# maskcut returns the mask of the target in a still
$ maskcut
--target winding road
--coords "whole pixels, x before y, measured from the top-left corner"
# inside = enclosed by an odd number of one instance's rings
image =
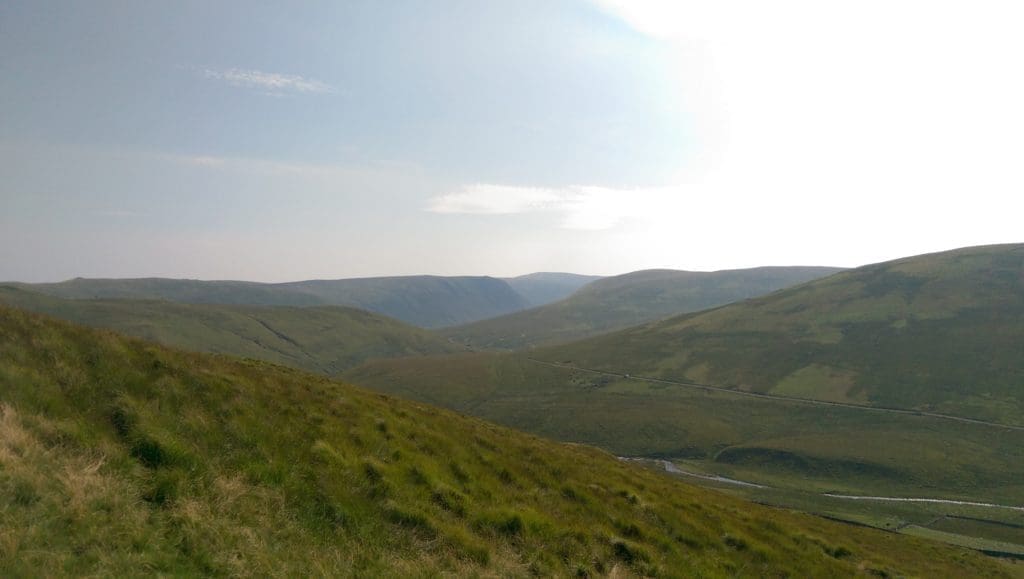
[[[869,496],[821,493],[826,497],[845,500],[891,502],[922,503],[953,505],[1003,509],[1024,512],[1024,507],[1020,506],[1004,505],[993,503],[930,498]],[[632,461],[651,461],[661,464],[665,471],[672,474],[697,478],[733,485],[764,489],[771,489],[772,487],[755,483],[715,475],[701,474],[683,470],[670,461],[661,459],[651,459],[622,457],[621,460]]]

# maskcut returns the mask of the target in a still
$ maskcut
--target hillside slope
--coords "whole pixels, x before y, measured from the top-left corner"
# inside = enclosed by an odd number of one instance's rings
[[[130,335],[185,349],[262,359],[332,376],[372,358],[452,353],[457,348],[431,332],[365,311],[339,307],[277,307],[183,304],[160,301],[130,300],[66,300],[38,294],[7,286],[0,286],[0,303],[58,317],[88,326],[112,329]]]
[[[57,297],[72,299],[134,299],[163,300],[182,303],[281,306],[331,305],[353,307],[381,314],[421,327],[443,327],[498,316],[529,307],[529,303],[504,281],[488,277],[406,276],[331,280],[315,280],[270,284],[234,281],[208,281],[153,278],[135,279],[75,279],[57,283],[33,284],[6,284]]]
[[[512,288],[525,298],[530,305],[534,307],[544,305],[566,298],[584,286],[602,278],[598,276],[551,272],[539,272],[516,277],[504,279]]]
[[[566,342],[683,313],[701,310],[765,294],[841,271],[837,268],[821,267],[763,267],[751,269],[710,272],[695,272],[668,270],[646,270],[594,281],[562,301],[496,318],[444,330],[444,335],[475,348],[512,350],[547,344]]]
[[[171,351],[151,344],[57,322],[0,306],[0,511],[0,574],[7,576],[269,575],[282,576],[477,576],[481,575],[846,576],[860,573],[924,576],[1008,576],[1010,567],[967,551],[766,508],[679,483],[589,448],[558,445],[443,411],[374,394],[336,382],[273,365]]]
[[[765,297],[694,315],[683,316],[536,353],[539,359],[567,361],[582,367],[690,381],[779,395],[943,412],[1024,425],[1024,244],[969,248],[897,260],[863,267]]]

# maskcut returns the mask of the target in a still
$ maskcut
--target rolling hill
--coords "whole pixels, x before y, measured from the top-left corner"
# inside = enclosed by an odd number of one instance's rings
[[[352,307],[386,315],[410,324],[428,328],[454,325],[497,316],[527,308],[530,304],[505,281],[488,277],[405,276],[332,280],[315,280],[270,284],[235,281],[209,281],[154,278],[132,279],[75,279],[57,283],[31,284],[6,284],[57,297],[69,299],[132,299],[163,300],[181,303],[280,306],[300,306],[327,305]]]
[[[817,505],[822,493],[963,500],[1024,506],[1024,390],[1024,245],[967,248],[858,268],[766,296],[567,344],[517,353],[465,353],[447,356],[373,361],[344,373],[345,378],[367,387],[439,405],[555,439],[596,445],[622,456],[640,456],[684,461],[715,474],[736,477],[792,492],[813,493]],[[890,528],[927,525],[951,513],[921,511]],[[829,506],[829,516],[849,517],[852,511]],[[1024,524],[1019,514],[1009,523]]]
[[[340,307],[287,307],[186,304],[147,300],[73,300],[56,298],[8,286],[0,286],[0,303],[58,317],[88,326],[111,329],[130,335],[185,349],[262,359],[328,375],[333,375],[373,358],[451,353],[457,348],[431,332],[365,311]]]
[[[772,295],[692,315],[687,315],[536,353],[538,359],[568,361],[581,367],[695,382],[776,395],[949,413],[1014,424],[1024,424],[1024,244],[966,248],[861,267]]]
[[[0,306],[0,572],[5,576],[275,575],[280,576],[829,576],[1012,576],[1014,567],[965,550],[761,506],[677,482],[591,448],[552,443],[438,409],[379,395],[328,379],[265,363],[180,352]]]
[[[710,272],[695,272],[668,270],[649,270],[596,280],[565,299],[551,304],[444,330],[444,335],[474,348],[512,350],[541,345],[571,341],[687,312],[692,312],[765,294],[842,271],[838,268],[820,267],[764,267],[751,269]]]
[[[530,305],[535,307],[548,304],[565,298],[591,282],[601,279],[601,276],[595,276],[553,272],[539,272],[516,277],[504,279],[513,289],[525,298]]]

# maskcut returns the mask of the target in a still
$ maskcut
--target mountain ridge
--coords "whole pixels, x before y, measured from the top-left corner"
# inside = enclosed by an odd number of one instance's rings
[[[38,284],[8,283],[32,291],[66,299],[159,299],[181,303],[204,304],[279,306],[304,306],[329,305],[353,307],[381,314],[421,327],[441,327],[500,315],[528,307],[528,302],[505,281],[490,276],[464,276],[452,277],[420,275],[268,283],[226,280],[213,281],[159,278],[103,279],[76,278],[62,282]]]
[[[756,268],[702,272],[663,269],[643,270],[596,280],[585,285],[563,300],[542,306],[441,330],[446,337],[473,348],[511,350],[571,341],[686,312],[695,311],[757,296],[842,271],[838,268],[811,266],[765,266]]]

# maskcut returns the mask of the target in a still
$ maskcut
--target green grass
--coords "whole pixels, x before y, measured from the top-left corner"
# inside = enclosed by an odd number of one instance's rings
[[[786,287],[835,273],[840,269],[823,267],[766,267],[753,269],[712,272],[694,272],[667,270],[648,270],[597,280],[587,285],[566,299],[540,307],[444,330],[443,335],[477,349],[513,350],[548,344],[566,342],[688,312],[696,311],[765,294]]]
[[[382,316],[350,308],[334,307],[286,307],[183,304],[161,301],[125,300],[72,300],[56,298],[0,285],[0,303],[51,315],[90,326],[112,329],[130,335],[186,349],[261,359],[332,376],[372,358],[449,353],[457,350],[454,346],[432,333]]]
[[[737,389],[946,413],[1023,425],[1024,341],[1024,245],[1004,245],[963,249],[862,267],[760,298],[536,352],[538,358],[623,373],[693,381]]]
[[[454,356],[374,361],[344,374],[347,379],[375,389],[444,406],[547,437],[599,446],[619,455],[712,460],[727,475],[730,468],[754,470],[787,478],[798,476],[807,488],[841,492],[1010,501],[1024,506],[1024,431],[918,416],[839,407],[821,407],[795,401],[765,399],[612,377],[539,364],[519,354],[463,354]]]
[[[0,574],[7,576],[269,575],[274,576],[733,576],[844,576],[869,572],[911,576],[1011,576],[1015,569],[976,554],[921,539],[899,537],[760,506],[675,481],[588,447],[557,444],[428,406],[399,400],[280,366],[177,351],[0,307]]]
[[[900,532],[906,534],[931,539],[982,551],[988,553],[1007,555],[1024,558],[1024,546],[1017,544],[981,539],[975,537],[945,532],[929,528],[910,526]]]

